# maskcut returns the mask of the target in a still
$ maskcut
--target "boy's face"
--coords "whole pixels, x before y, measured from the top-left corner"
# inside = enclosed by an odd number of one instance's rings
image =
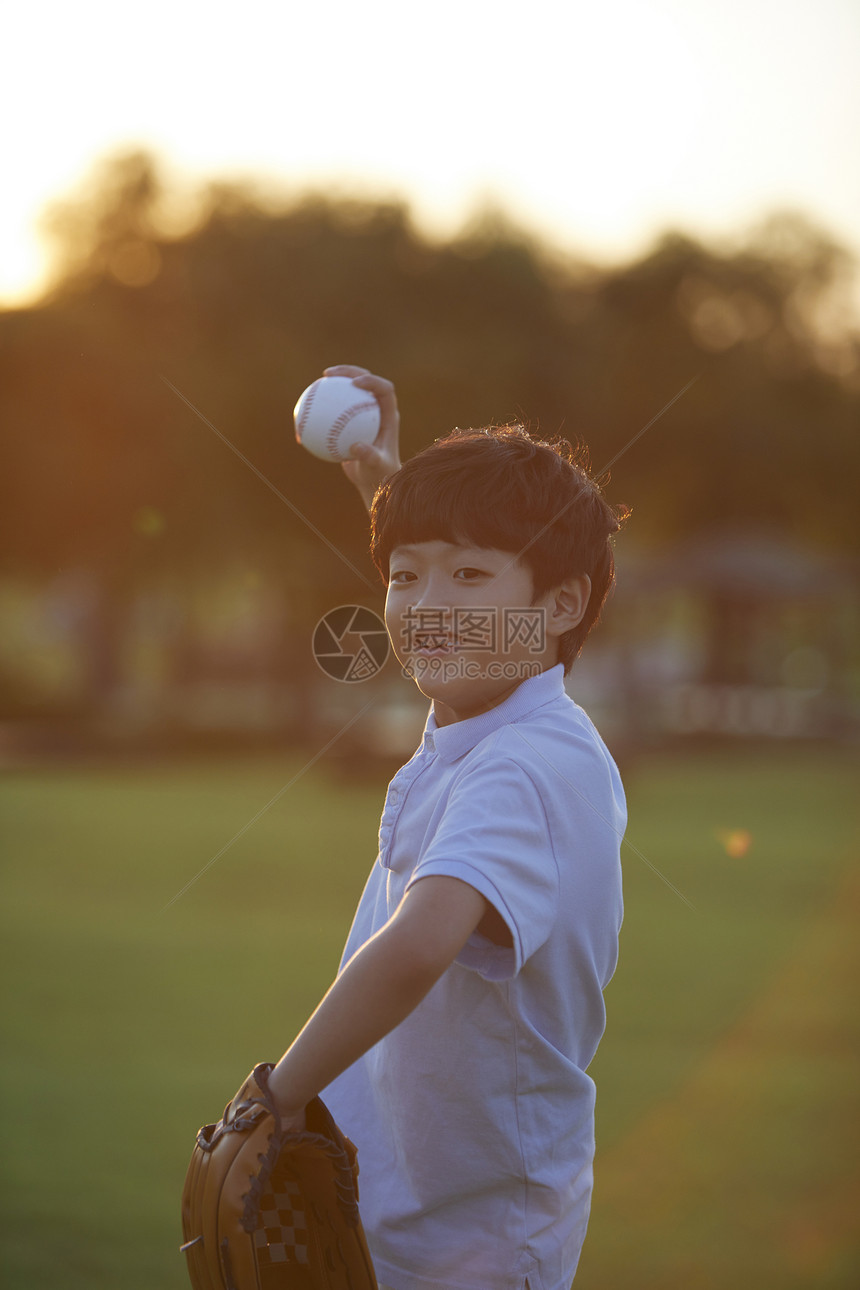
[[[385,618],[393,649],[406,673],[433,702],[437,722],[443,726],[490,709],[502,702],[524,679],[554,665],[558,656],[558,634],[549,623],[551,594],[533,604],[532,572],[511,553],[435,540],[395,548],[391,554]]]

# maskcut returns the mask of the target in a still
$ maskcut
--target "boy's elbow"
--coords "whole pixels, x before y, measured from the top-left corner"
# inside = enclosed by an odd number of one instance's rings
[[[449,941],[429,935],[425,937],[419,936],[411,939],[409,954],[412,971],[416,978],[430,985],[434,984],[454,962],[461,948],[459,944],[454,945]]]
[[[485,912],[487,904],[476,891],[458,880],[450,878],[428,878],[417,883],[407,893],[385,930],[391,933],[398,974],[414,982],[418,987],[429,989],[453,963]]]
[[[429,991],[457,955],[449,953],[447,947],[440,946],[435,938],[414,934],[414,930],[397,921],[396,916],[376,935],[377,949],[385,977],[403,994],[419,998]]]

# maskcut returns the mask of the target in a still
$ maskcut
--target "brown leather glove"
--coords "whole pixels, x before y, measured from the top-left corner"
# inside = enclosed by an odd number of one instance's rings
[[[306,1109],[307,1129],[303,1132],[285,1132],[267,1084],[271,1063],[256,1066],[225,1110],[221,1121],[200,1128],[182,1194],[182,1222],[190,1279],[195,1290],[378,1290],[358,1208],[358,1168],[355,1147],[341,1133],[321,1099],[315,1098]]]

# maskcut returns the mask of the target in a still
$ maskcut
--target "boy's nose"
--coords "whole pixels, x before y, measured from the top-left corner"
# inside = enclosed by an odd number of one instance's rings
[[[424,579],[416,589],[416,595],[413,604],[413,608],[446,608],[446,603],[441,585],[441,579],[430,575]]]

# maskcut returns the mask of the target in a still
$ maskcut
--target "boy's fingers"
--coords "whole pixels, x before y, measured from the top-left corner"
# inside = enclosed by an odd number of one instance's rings
[[[400,418],[394,383],[359,366],[342,364],[326,368],[323,375],[345,377],[352,380],[356,387],[371,393],[376,399],[380,408],[380,429],[374,444],[360,447],[351,451],[349,459],[362,467],[361,477],[366,478],[369,473],[375,472],[382,479],[400,467],[398,444],[399,440]],[[351,470],[346,473],[355,483],[355,474]]]
[[[350,365],[335,365],[325,368],[323,374],[325,376],[339,376],[351,378],[370,374],[368,370],[358,366]]]
[[[391,460],[381,451],[370,444],[363,443],[353,445],[350,450],[350,456],[347,460],[354,461],[372,472],[381,476],[391,472],[392,466]]]
[[[394,384],[385,378],[376,375],[361,367],[350,365],[335,365],[324,370],[324,376],[338,376],[353,380],[357,387],[373,393],[383,407],[383,411],[393,412],[397,409],[395,390]]]
[[[396,398],[394,384],[385,378],[370,373],[366,373],[353,379],[353,383],[358,387],[374,394],[382,406],[387,401],[396,409]]]
[[[370,374],[355,379],[354,384],[359,388],[372,394],[379,404],[381,420],[380,429],[376,442],[386,454],[397,457],[400,419],[395,387],[390,380]]]

